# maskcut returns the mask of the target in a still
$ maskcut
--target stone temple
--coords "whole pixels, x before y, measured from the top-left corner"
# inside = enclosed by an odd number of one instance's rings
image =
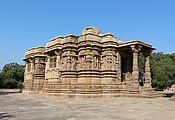
[[[99,28],[93,27],[88,27],[83,30],[81,35],[77,36],[75,35],[69,34],[65,36],[58,36],[52,39],[47,43],[45,47],[38,47],[29,49],[25,54],[25,71],[24,75],[25,91],[48,95],[52,95],[65,98],[74,97],[86,98],[103,97],[133,96],[140,97],[147,97],[153,95],[153,90],[151,86],[150,61],[150,54],[154,48],[150,45],[146,43],[142,42],[138,40],[132,40],[125,42],[120,41],[117,37],[110,33],[102,34]],[[139,54],[141,53],[145,56],[145,69],[142,81],[142,84],[140,84],[139,79]]]

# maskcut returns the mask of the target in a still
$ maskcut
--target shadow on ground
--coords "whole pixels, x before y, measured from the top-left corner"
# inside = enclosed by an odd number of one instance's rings
[[[170,98],[172,97],[174,93],[165,93],[164,92],[163,97]]]
[[[0,89],[0,95],[6,95],[11,94],[15,94],[19,93],[19,90],[11,91],[3,91],[5,90],[1,91]]]
[[[0,120],[11,118],[14,118],[14,116],[7,113],[0,113]]]

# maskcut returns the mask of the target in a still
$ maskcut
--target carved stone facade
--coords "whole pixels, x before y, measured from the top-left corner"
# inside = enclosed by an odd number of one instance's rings
[[[24,61],[26,62],[25,73],[25,91],[31,91],[42,94],[55,95],[61,97],[105,97],[128,96],[144,96],[146,91],[152,90],[151,89],[150,58],[150,54],[154,49],[151,45],[137,40],[133,40],[125,42],[118,40],[114,35],[110,33],[104,34],[101,33],[100,29],[93,27],[86,27],[80,36],[77,36],[70,34],[66,36],[59,36],[54,38],[45,45],[47,46],[43,47],[31,48],[26,52]],[[140,53],[143,53],[145,57],[145,69],[143,85],[139,85],[139,62],[138,58]]]

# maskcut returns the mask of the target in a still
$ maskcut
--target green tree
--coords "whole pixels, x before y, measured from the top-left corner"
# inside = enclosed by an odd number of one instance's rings
[[[3,79],[4,81],[2,73],[0,71],[0,88],[3,88],[4,83]]]
[[[157,88],[158,89],[162,89],[163,87],[167,87],[174,83],[175,81],[175,54],[170,54],[156,53],[152,53],[151,58],[151,66],[152,82],[152,86]]]
[[[22,65],[20,65],[14,62],[12,63],[6,64],[3,68],[0,74],[0,81],[2,84],[0,87],[3,88],[16,88],[20,87],[24,79],[24,66]]]

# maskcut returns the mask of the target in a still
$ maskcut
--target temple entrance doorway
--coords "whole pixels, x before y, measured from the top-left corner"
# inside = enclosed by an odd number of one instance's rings
[[[127,58],[123,57],[121,57],[121,68],[122,76],[121,74],[122,80],[122,82],[125,82],[126,81],[127,67]]]
[[[124,49],[126,50],[122,50],[120,51],[121,59],[121,82],[123,83],[127,83],[131,81],[132,81],[132,68],[133,64],[132,66],[133,61],[132,54],[130,50],[131,49]]]

